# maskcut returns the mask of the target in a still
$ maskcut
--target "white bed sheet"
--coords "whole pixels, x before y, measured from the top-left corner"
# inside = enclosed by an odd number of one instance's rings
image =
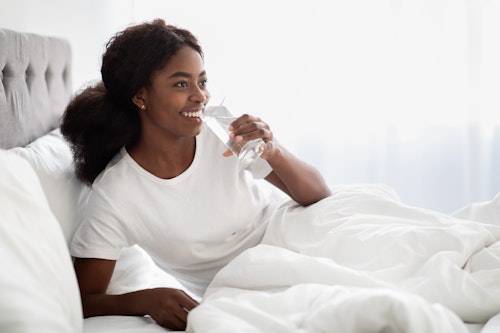
[[[332,197],[308,208],[300,207],[291,203],[283,206],[270,224],[262,244],[243,253],[221,270],[209,287],[202,304],[190,313],[188,332],[318,332],[322,331],[361,332],[378,332],[378,328],[390,328],[395,332],[467,332],[481,325],[466,326],[463,321],[481,324],[500,312],[500,227],[457,219],[431,211],[407,206],[401,203],[393,191],[383,186],[353,186],[337,189]]]
[[[118,316],[103,316],[101,317],[92,317],[84,320],[84,333],[164,333],[168,331],[154,322],[150,317]]]
[[[490,319],[484,326],[480,332],[483,333],[496,333],[500,332],[500,314],[498,314]]]
[[[157,325],[151,318],[144,317],[105,316],[107,317],[98,317],[88,318],[84,320],[84,333],[160,333],[169,331]],[[500,332],[500,314],[490,320],[486,326],[482,324],[466,324],[466,327],[469,333],[496,333]],[[185,333],[185,331],[174,331],[180,333]]]

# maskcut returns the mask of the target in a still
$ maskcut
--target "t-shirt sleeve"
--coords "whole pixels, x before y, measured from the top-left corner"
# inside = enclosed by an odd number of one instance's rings
[[[118,211],[106,197],[103,193],[93,192],[90,198],[80,225],[77,229],[70,245],[70,252],[72,256],[82,258],[95,258],[113,260],[117,260],[122,249],[133,245],[126,235],[123,219],[120,216]]]

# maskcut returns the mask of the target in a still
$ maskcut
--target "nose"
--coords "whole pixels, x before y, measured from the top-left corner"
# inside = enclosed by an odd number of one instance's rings
[[[196,86],[191,93],[190,98],[191,101],[201,104],[205,104],[209,99],[211,95],[210,95],[209,91],[205,88],[202,88],[198,86]]]

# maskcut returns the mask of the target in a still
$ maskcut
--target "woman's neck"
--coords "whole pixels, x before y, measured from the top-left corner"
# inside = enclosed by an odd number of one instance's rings
[[[128,147],[127,150],[130,156],[143,168],[147,171],[156,176],[163,179],[169,179],[177,177],[185,171],[192,163],[194,159],[196,148],[196,137],[180,138],[174,142],[163,142],[160,140],[146,140],[142,137],[137,143]]]

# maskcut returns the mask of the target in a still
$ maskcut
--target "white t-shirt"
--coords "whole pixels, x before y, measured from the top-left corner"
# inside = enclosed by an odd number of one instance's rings
[[[122,248],[137,244],[147,251],[159,267],[175,277],[192,292],[201,296],[216,273],[233,258],[246,249],[254,246],[260,242],[267,222],[284,198],[269,187],[258,183],[263,181],[253,179],[266,177],[272,169],[262,158],[252,165],[252,173],[247,170],[240,170],[236,156],[225,157],[221,154],[227,149],[212,132],[203,125],[201,133],[196,138],[196,151],[194,159],[189,168],[173,179],[161,179],[140,167],[123,147],[96,180],[83,219],[72,241],[70,249],[74,257],[117,260]]]

